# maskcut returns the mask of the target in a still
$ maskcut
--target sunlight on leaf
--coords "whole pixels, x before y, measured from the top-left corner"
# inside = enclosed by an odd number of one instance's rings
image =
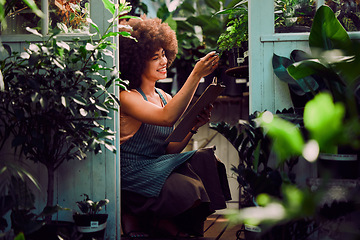
[[[345,114],[345,109],[343,104],[339,102],[334,103],[332,98],[329,93],[320,93],[313,99],[307,103],[304,112],[304,123],[305,127],[309,130],[311,137],[317,141],[320,147],[320,150],[325,150],[330,148],[334,143],[341,133],[343,128],[343,121]]]
[[[0,72],[0,91],[4,91],[5,89],[5,87],[3,75],[1,69]]]
[[[310,162],[314,162],[317,160],[319,153],[320,150],[318,142],[315,140],[309,140],[305,145],[302,154],[305,159]]]
[[[274,147],[276,152],[281,160],[285,160],[289,157],[301,154],[304,145],[304,141],[301,133],[298,127],[291,123],[275,115],[268,111],[266,111],[259,117],[260,123],[274,140]]]
[[[115,14],[115,4],[108,0],[102,0],[103,3],[106,9],[113,15]]]
[[[26,27],[26,30],[33,34],[42,38],[44,36],[41,34],[36,30],[29,27]]]

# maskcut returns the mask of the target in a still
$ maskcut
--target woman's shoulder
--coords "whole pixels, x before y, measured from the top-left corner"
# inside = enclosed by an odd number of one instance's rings
[[[172,98],[172,96],[163,90],[159,88],[156,89],[160,90],[160,92],[163,96],[167,102],[171,100]]]
[[[120,93],[120,101],[121,101],[132,100],[130,101],[137,99],[142,99],[142,97],[140,93],[135,89],[132,89],[128,90],[121,90]]]

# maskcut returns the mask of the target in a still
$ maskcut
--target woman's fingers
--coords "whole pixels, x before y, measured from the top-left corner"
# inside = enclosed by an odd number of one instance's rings
[[[198,127],[199,127],[205,124],[210,121],[211,116],[211,112],[213,108],[213,105],[211,104],[209,104],[209,106],[204,108],[204,110],[200,112],[198,116],[197,115],[198,121],[198,125],[197,123]]]

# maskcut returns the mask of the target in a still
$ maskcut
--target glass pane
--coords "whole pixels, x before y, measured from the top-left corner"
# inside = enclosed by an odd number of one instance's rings
[[[311,28],[312,22],[316,9],[316,0],[274,0],[275,28],[275,33],[298,32],[309,32]]]
[[[50,24],[49,29],[53,29],[57,26],[64,30],[67,33],[89,32],[89,25],[87,19],[89,16],[89,0],[50,0],[49,3],[50,20]]]
[[[1,29],[1,35],[18,34],[31,34],[24,28],[28,27],[33,28],[40,29],[40,24],[41,22],[39,17],[35,15],[27,5],[21,1],[7,1],[5,6],[6,24],[2,24]],[[35,1],[39,9],[40,9],[41,0],[37,0],[39,1]]]
[[[338,19],[347,31],[360,31],[360,0],[335,0],[329,1],[330,0],[326,1],[326,3],[334,12]]]

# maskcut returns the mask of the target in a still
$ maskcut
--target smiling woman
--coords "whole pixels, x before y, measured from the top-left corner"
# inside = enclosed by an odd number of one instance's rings
[[[189,141],[198,128],[209,121],[212,107],[208,106],[199,115],[196,123],[183,141],[167,143],[165,140],[173,130],[173,126],[187,108],[201,79],[211,73],[217,68],[219,59],[215,52],[209,53],[198,62],[183,86],[174,97],[155,87],[156,81],[167,78],[167,69],[176,57],[177,49],[176,34],[170,27],[159,19],[144,19],[130,19],[127,23],[133,28],[129,32],[136,40],[125,38],[120,38],[120,67],[122,79],[129,80],[129,90],[120,92],[120,147],[122,195],[122,220],[124,233],[131,237],[135,237],[162,234],[174,236],[203,236],[203,223],[209,215],[218,209],[222,209],[226,207],[225,201],[231,199],[224,165],[215,157],[214,148],[201,149],[197,151],[182,152]]]

